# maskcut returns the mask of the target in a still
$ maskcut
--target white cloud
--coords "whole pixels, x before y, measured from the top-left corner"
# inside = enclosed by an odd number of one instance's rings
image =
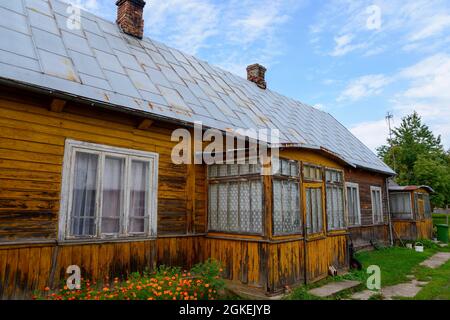
[[[410,35],[409,40],[414,41],[422,40],[433,36],[438,35],[447,28],[450,27],[450,15],[439,15],[426,19],[426,24],[423,29],[416,31]]]
[[[351,53],[359,53],[365,56],[373,56],[388,50],[402,49],[407,50],[427,50],[431,45],[436,50],[444,48],[446,44],[436,40],[439,36],[444,36],[450,25],[450,7],[447,0],[417,0],[413,1],[395,0],[363,0],[359,1],[345,0],[330,0],[319,13],[315,22],[309,28],[310,35],[314,40],[315,47],[318,52],[330,54],[334,56],[341,56]],[[374,5],[380,8],[381,18],[380,29],[369,28],[367,23],[371,16],[367,8]],[[339,46],[338,40],[349,40],[345,38],[348,33],[352,35],[351,42],[343,46]]]
[[[283,53],[284,49],[279,37],[282,26],[287,23],[302,1],[288,0],[265,0],[261,1],[251,0],[232,0],[226,1],[202,0],[167,0],[148,3],[145,9],[146,32],[149,36],[162,41],[183,51],[205,58],[210,62],[231,71],[244,74],[246,65],[257,62],[269,66],[276,61],[276,57]],[[203,51],[206,47],[208,51]]]
[[[320,110],[324,110],[325,108],[326,107],[322,104],[320,103],[316,103],[318,104],[313,105],[313,107]]]
[[[375,152],[378,147],[386,143],[386,140],[389,134],[388,125],[384,119],[380,120],[359,123],[350,128],[350,131],[358,138],[368,147]]]
[[[407,88],[396,95],[393,102],[395,109],[399,115],[404,115],[410,113],[415,110],[423,117],[424,122],[428,124],[436,133],[442,135],[445,146],[450,148],[450,55],[446,54],[437,54],[424,59],[412,66],[404,69],[399,73],[398,77],[407,82]]]
[[[368,97],[380,94],[386,86],[392,82],[392,79],[381,74],[377,75],[369,75],[363,76],[354,80],[350,82],[346,88],[340,95],[337,99],[338,103],[345,100],[356,101]]]
[[[157,1],[149,2],[145,8],[144,16],[146,32],[148,35],[163,39],[170,44],[174,45],[179,49],[191,54],[195,54],[203,47],[207,46],[207,40],[211,37],[218,33],[218,24],[219,8],[207,0],[192,0],[188,1],[182,0],[168,0],[164,1]]]
[[[329,54],[332,56],[342,56],[359,48],[364,45],[360,44],[358,45],[352,44],[353,36],[354,35],[348,34],[333,38],[335,42],[335,47],[333,51]]]
[[[349,86],[341,96],[348,99],[356,99],[376,92],[382,88],[385,84],[395,81],[405,87],[402,91],[398,92],[391,101],[391,105],[397,122],[403,117],[416,110],[422,118],[424,123],[428,125],[436,135],[441,135],[443,143],[446,148],[450,148],[450,55],[446,54],[437,54],[426,58],[413,65],[398,72],[391,77],[381,76],[366,76],[353,81],[353,85]],[[384,143],[387,136],[387,127],[384,120],[378,120],[371,122],[365,122],[354,125],[351,131],[370,147],[373,149]],[[378,78],[378,84],[379,88],[369,88],[363,84],[369,82],[372,84],[377,83],[376,78]],[[370,78],[374,78],[371,82]]]

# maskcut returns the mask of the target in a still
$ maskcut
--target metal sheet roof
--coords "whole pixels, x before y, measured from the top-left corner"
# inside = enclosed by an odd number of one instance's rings
[[[58,0],[0,0],[0,78],[48,89],[134,111],[144,112],[152,116],[167,118],[189,123],[201,121],[204,126],[228,131],[236,129],[280,129],[280,143],[291,143],[327,149],[349,162],[361,167],[390,174],[395,173],[369,149],[329,114],[270,90],[263,90],[247,80],[151,39],[138,40],[122,33],[116,24],[84,11],[81,15],[81,30],[72,29],[67,22],[68,18],[67,4]]]

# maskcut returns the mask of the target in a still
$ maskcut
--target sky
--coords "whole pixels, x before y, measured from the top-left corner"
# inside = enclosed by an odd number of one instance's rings
[[[445,149],[450,149],[450,0],[440,0],[235,0],[148,0],[144,11],[145,35],[200,58],[242,76],[246,74],[246,66],[253,63],[260,63],[267,67],[267,81],[270,89],[321,109],[331,114],[348,128],[372,150],[385,143],[388,135],[388,127],[385,118],[388,111],[394,115],[392,126],[398,125],[404,116],[416,111],[437,135],[441,135]],[[110,20],[115,20],[116,8],[113,0],[68,0],[92,12]]]

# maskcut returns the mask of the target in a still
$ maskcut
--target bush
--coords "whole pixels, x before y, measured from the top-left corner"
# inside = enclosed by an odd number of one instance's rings
[[[133,273],[125,281],[121,282],[116,277],[111,284],[106,284],[99,286],[96,282],[92,282],[88,280],[82,280],[82,284],[80,290],[69,290],[66,285],[60,290],[52,292],[46,287],[46,292],[35,295],[34,299],[65,300],[213,300],[219,298],[219,293],[224,287],[224,281],[219,275],[222,271],[218,262],[209,259],[207,262],[198,264],[192,268],[190,272],[179,269],[181,268],[161,266],[153,272]]]

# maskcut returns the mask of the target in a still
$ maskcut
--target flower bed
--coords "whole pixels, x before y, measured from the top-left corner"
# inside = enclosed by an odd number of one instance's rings
[[[125,281],[121,281],[117,277],[110,282],[108,278],[102,286],[94,281],[82,279],[81,289],[77,290],[69,290],[66,285],[60,290],[53,292],[47,287],[44,293],[37,293],[33,299],[65,300],[213,300],[219,298],[219,293],[224,287],[224,282],[220,275],[222,271],[219,264],[210,260],[206,262],[195,266],[189,271],[183,271],[179,268],[161,266],[155,272],[133,273]]]

